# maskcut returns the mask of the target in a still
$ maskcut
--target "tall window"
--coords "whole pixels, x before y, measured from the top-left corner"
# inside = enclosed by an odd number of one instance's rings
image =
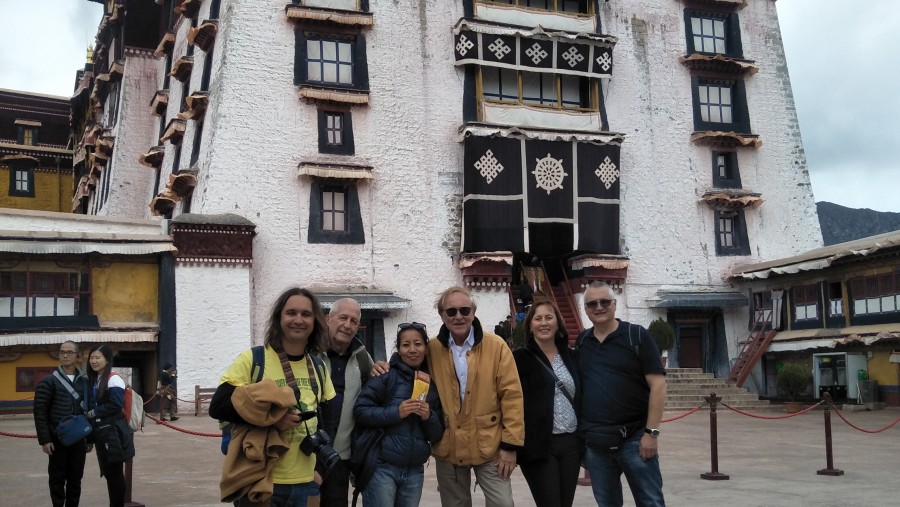
[[[34,168],[17,166],[10,166],[9,170],[10,172],[9,195],[19,197],[35,197],[34,178]]]
[[[23,139],[22,144],[27,145],[34,145],[34,128],[23,128]]]
[[[314,82],[349,85],[353,85],[353,68],[354,64],[352,43],[347,41],[315,39],[308,39],[307,44],[307,78],[309,82]]]
[[[719,243],[722,247],[729,248],[734,247],[736,243],[735,238],[735,215],[731,214],[720,213],[718,220],[718,231]]]
[[[481,74],[483,99],[491,101],[544,106],[556,108],[598,111],[598,106],[592,99],[593,80],[589,78],[565,75],[519,71],[489,67],[481,67]]]
[[[691,29],[693,37],[694,50],[698,52],[711,53],[719,53],[723,54],[727,52],[726,45],[725,19],[719,18],[691,16]]]
[[[320,109],[318,112],[318,130],[319,152],[344,155],[353,155],[355,148],[354,146],[351,111],[328,111]]]
[[[749,255],[750,251],[747,232],[744,220],[744,210],[730,211],[722,211],[716,210],[715,215],[716,255]]]
[[[718,188],[741,188],[741,180],[738,168],[737,159],[737,154],[734,152],[726,152],[712,151],[712,164],[713,162],[712,174],[713,185]]]
[[[322,230],[330,232],[344,232],[347,230],[346,225],[346,195],[345,190],[341,187],[323,187],[322,192]]]
[[[733,119],[733,111],[732,90],[730,86],[714,84],[700,84],[698,87],[699,97],[700,113],[702,121],[716,123],[732,123]]]
[[[329,146],[341,146],[343,143],[343,138],[342,134],[343,130],[343,114],[330,113],[326,113],[326,141]]]
[[[771,322],[771,313],[773,309],[772,291],[764,291],[762,292],[754,292],[753,295],[754,322],[757,322],[761,320]]]
[[[841,282],[833,282],[828,284],[828,296],[829,304],[828,313],[830,317],[843,317],[843,294]]]

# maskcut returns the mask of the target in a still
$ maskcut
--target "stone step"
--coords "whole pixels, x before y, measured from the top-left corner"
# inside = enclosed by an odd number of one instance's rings
[[[765,400],[757,402],[728,402],[729,405],[742,410],[758,410],[762,411],[779,406],[768,404]],[[665,409],[666,414],[670,417],[676,413],[685,412],[695,408],[703,402],[699,401],[695,403],[667,403]],[[719,406],[716,411],[728,410],[726,407]],[[710,410],[707,404],[701,410],[701,412]]]
[[[717,378],[711,373],[679,373],[673,374],[667,372],[666,377],[668,381],[681,381],[704,380],[710,380]],[[726,379],[718,379],[724,381]]]
[[[748,394],[752,394],[745,390],[703,389],[693,390],[681,389],[683,390],[673,389],[669,389],[667,392],[667,397],[671,398],[675,396],[688,396],[703,397],[708,396],[713,393],[720,397],[727,398],[738,396],[742,396]]]

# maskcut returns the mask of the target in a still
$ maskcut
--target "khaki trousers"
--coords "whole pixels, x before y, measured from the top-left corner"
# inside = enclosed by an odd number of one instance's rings
[[[471,475],[474,470],[477,485],[481,487],[484,494],[486,507],[513,507],[514,505],[510,480],[500,478],[497,469],[497,459],[480,465],[454,465],[448,462],[436,459],[436,475],[438,482],[442,507],[472,507]]]

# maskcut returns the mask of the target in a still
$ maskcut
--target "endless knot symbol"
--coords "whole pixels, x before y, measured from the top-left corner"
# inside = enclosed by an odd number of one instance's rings
[[[599,64],[603,71],[608,71],[610,68],[612,63],[610,54],[607,52],[603,52],[596,60],[598,64]]]
[[[502,60],[507,54],[511,52],[511,48],[498,38],[491,44],[488,47],[489,50],[494,53],[494,54],[498,60]]]
[[[563,189],[562,182],[565,176],[568,176],[563,167],[562,159],[555,159],[548,153],[546,157],[541,159],[536,159],[537,165],[533,173],[537,183],[536,187],[547,191],[548,196],[552,190],[559,189]]]
[[[531,58],[531,59],[535,65],[539,64],[542,60],[548,56],[548,53],[544,50],[542,48],[539,43],[535,43],[526,51],[526,55]]]
[[[481,176],[485,178],[487,183],[490,184],[504,168],[494,156],[491,150],[487,150],[485,154],[473,165],[480,172]]]
[[[566,60],[569,65],[574,68],[577,64],[584,60],[584,57],[579,53],[575,47],[570,47],[570,49],[562,54],[562,58]]]
[[[620,173],[616,166],[607,155],[602,163],[595,171],[595,175],[599,177],[604,184],[607,190],[609,189],[619,176]]]
[[[467,52],[474,46],[474,43],[470,40],[463,34],[460,37],[456,46],[457,52],[462,56],[466,56]]]

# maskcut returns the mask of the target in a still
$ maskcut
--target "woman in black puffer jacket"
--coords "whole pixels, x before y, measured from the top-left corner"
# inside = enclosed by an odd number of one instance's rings
[[[380,445],[378,466],[365,488],[363,498],[365,507],[414,507],[419,505],[424,479],[424,465],[431,453],[431,446],[443,436],[444,426],[436,386],[430,384],[425,361],[428,337],[423,324],[414,322],[399,325],[397,337],[397,352],[392,356],[388,373],[369,380],[358,396],[354,409],[356,424],[368,427],[383,428],[385,432]],[[414,384],[417,377],[421,381],[414,397]]]

